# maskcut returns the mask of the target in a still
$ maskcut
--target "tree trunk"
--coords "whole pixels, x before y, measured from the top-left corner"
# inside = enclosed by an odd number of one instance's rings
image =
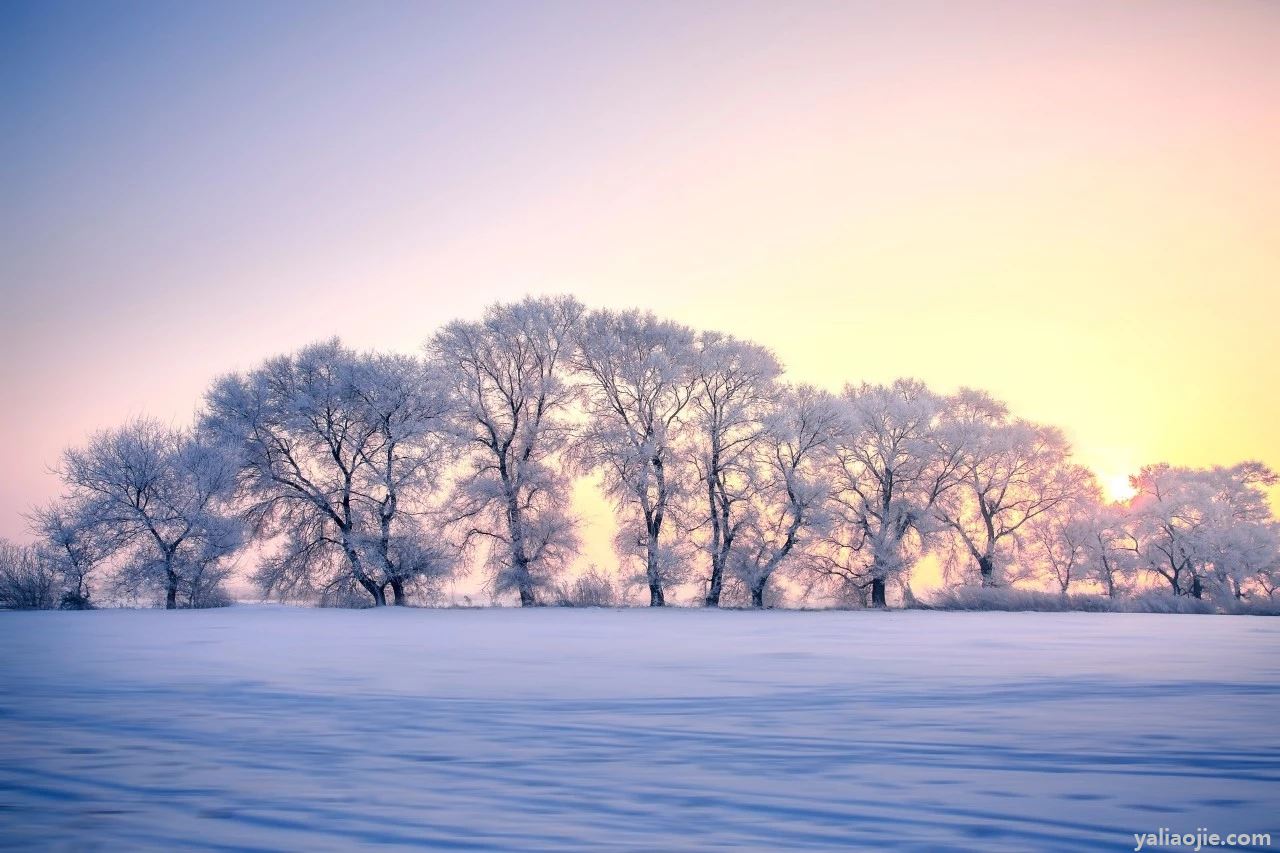
[[[521,574],[517,584],[519,593],[520,603],[522,607],[533,607],[538,605],[537,599],[533,585],[530,580],[526,569]]]
[[[714,608],[719,606],[723,583],[723,568],[719,561],[713,557],[713,566],[710,585],[708,592],[705,599],[705,607]]]
[[[524,527],[518,492],[511,479],[503,457],[499,456],[499,466],[506,503],[506,512],[512,567],[514,571],[521,607],[532,607],[538,604],[529,571],[529,561],[524,548]]]
[[[171,561],[167,558],[165,567],[167,584],[166,591],[166,609],[169,610],[177,609],[178,576],[170,567]]]
[[[375,607],[386,606],[385,590],[366,576],[359,576],[356,581],[371,595]]]
[[[1191,594],[1194,599],[1202,599],[1203,590],[1203,586],[1199,576],[1193,576],[1191,587]]]
[[[710,550],[712,562],[710,584],[705,599],[705,607],[718,607],[722,586],[721,539],[722,533],[718,503],[716,499],[716,472],[718,468],[718,443],[713,436],[713,448],[711,461],[706,479],[709,516],[712,527]]]
[[[767,578],[754,582],[751,587],[751,604],[753,608],[762,609],[764,606],[764,593],[767,582]]]
[[[992,557],[988,556],[983,556],[978,559],[981,581],[981,586],[985,588],[996,586],[994,574],[994,561]]]
[[[344,531],[343,547],[346,554],[351,574],[358,584],[370,594],[375,607],[387,605],[383,586],[375,582],[363,569],[359,554],[348,538],[350,531]]]
[[[395,606],[406,606],[407,604],[403,581],[398,579],[394,579],[390,581],[393,592],[393,602]]]
[[[871,607],[886,607],[886,583],[884,578],[878,577],[872,578],[871,595]]]
[[[655,544],[656,536],[651,533],[647,550],[647,574],[651,598],[650,607],[665,607],[665,596],[662,588],[660,574],[658,566],[658,553]]]

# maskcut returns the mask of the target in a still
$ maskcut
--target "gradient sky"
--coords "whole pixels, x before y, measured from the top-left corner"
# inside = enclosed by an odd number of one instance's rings
[[[1257,458],[1280,468],[1280,2],[603,3],[7,3],[0,9],[0,536],[25,537],[22,510],[57,491],[45,467],[90,430],[145,413],[185,423],[213,375],[336,333],[357,346],[414,351],[438,323],[529,292],[572,292],[591,305],[642,306],[699,327],[721,328],[774,347],[795,377],[830,385],[913,374],[946,391],[964,383],[990,389],[1024,415],[1064,426],[1083,460],[1109,479],[1156,460],[1198,465]]]

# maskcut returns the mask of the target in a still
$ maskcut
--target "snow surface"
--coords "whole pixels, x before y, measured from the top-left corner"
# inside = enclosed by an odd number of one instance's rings
[[[275,607],[240,607],[202,612],[0,613],[0,845],[65,849],[324,850],[426,846],[460,849],[812,849],[1133,850],[1132,833],[1159,829],[1280,832],[1280,619],[1120,614],[629,611],[544,609],[327,611]]]

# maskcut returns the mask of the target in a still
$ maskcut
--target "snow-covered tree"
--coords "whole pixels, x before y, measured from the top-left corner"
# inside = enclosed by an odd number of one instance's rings
[[[870,589],[872,606],[885,606],[888,583],[903,578],[926,548],[928,538],[937,528],[932,512],[939,499],[954,485],[961,453],[939,441],[938,433],[946,417],[948,401],[916,380],[900,379],[889,385],[847,386],[842,399],[842,421],[835,439],[832,471],[834,508],[837,520],[816,570],[836,580],[843,592]]]
[[[365,559],[357,488],[359,473],[378,441],[375,427],[361,418],[352,380],[356,356],[335,339],[306,347],[297,353],[275,357],[249,373],[228,375],[218,380],[206,397],[205,428],[239,453],[241,498],[247,515],[259,533],[283,538],[282,546],[261,563],[256,579],[266,591],[284,595],[325,589],[349,575],[379,605],[385,604],[384,583]]]
[[[1258,570],[1253,577],[1250,582],[1257,593],[1270,599],[1277,598],[1280,591],[1280,554],[1271,565]]]
[[[188,605],[196,601],[194,591],[223,565],[244,543],[244,529],[225,507],[235,485],[236,459],[203,433],[170,428],[154,420],[138,419],[121,428],[98,433],[83,447],[66,450],[59,471],[68,491],[67,500],[79,507],[110,544],[118,564],[117,582],[122,590],[135,594],[156,590],[163,591],[167,608],[179,607],[179,594],[185,595]]]
[[[752,475],[753,451],[763,431],[763,417],[770,407],[781,368],[773,354],[763,347],[716,332],[700,332],[696,338],[693,368],[694,390],[688,414],[693,460],[700,483],[689,501],[697,507],[689,512],[697,522],[697,532],[706,537],[705,547],[711,561],[704,604],[709,607],[719,606],[725,577],[738,534],[749,517],[746,512],[756,480]]]
[[[749,590],[752,607],[764,607],[765,591],[778,572],[825,532],[831,521],[829,502],[831,490],[825,458],[842,423],[840,410],[831,394],[804,386],[777,388],[771,412],[764,418],[764,428],[753,448],[752,485],[746,519],[734,548],[731,569]]]
[[[116,537],[105,525],[97,524],[89,514],[90,508],[77,506],[68,501],[56,501],[33,511],[29,517],[32,527],[61,581],[60,606],[66,609],[87,609],[92,607],[94,586],[110,558],[117,549]]]
[[[1137,545],[1131,525],[1127,506],[1121,504],[1097,505],[1088,521],[1088,534],[1085,541],[1085,559],[1081,569],[1081,579],[1099,585],[1108,597],[1117,597],[1131,591],[1135,582]]]
[[[1268,505],[1265,489],[1276,484],[1278,475],[1258,462],[1248,462],[1229,467],[1193,469],[1162,464],[1144,467],[1133,480],[1137,493],[1129,504],[1138,567],[1165,580],[1175,595],[1187,594],[1200,599],[1207,592],[1223,602],[1243,595],[1245,585],[1276,563],[1280,548],[1280,531]]]
[[[434,573],[448,563],[396,560],[394,541],[421,537],[419,506],[431,491],[446,450],[446,401],[439,384],[420,361],[412,358],[356,354],[334,339],[270,360],[249,373],[221,378],[207,396],[203,427],[238,455],[240,497],[246,515],[260,532],[282,539],[280,546],[263,560],[256,577],[265,590],[281,594],[322,593],[353,583],[366,592],[375,606],[386,605],[386,589],[391,587],[396,605],[405,603],[404,587],[416,576],[407,566]]]
[[[194,430],[172,429],[145,419],[100,434],[62,459],[65,495],[29,516],[40,543],[12,558],[17,578],[54,576],[63,607],[90,607],[107,579],[126,594],[162,594],[169,608],[218,600],[233,557],[253,532],[260,585],[279,595],[318,594],[323,602],[406,603],[413,594],[431,595],[462,566],[465,550],[484,543],[493,595],[516,594],[521,604],[615,600],[594,574],[574,587],[559,582],[578,550],[578,521],[571,512],[573,474],[597,474],[620,516],[617,550],[657,607],[698,565],[706,604],[765,602],[778,579],[802,568],[835,597],[883,607],[895,586],[910,600],[909,571],[924,555],[941,554],[948,576],[992,586],[1033,578],[1066,593],[1081,583],[1119,597],[1150,579],[1180,595],[1209,596],[1223,604],[1280,589],[1280,526],[1266,500],[1278,476],[1258,462],[1202,470],[1153,464],[1132,479],[1138,494],[1123,504],[1103,505],[1093,475],[1075,462],[1061,431],[1018,418],[984,392],[966,389],[945,398],[915,380],[846,386],[842,397],[780,383],[781,365],[768,349],[720,332],[699,332],[641,311],[588,311],[570,296],[490,306],[479,322],[450,322],[428,340],[425,358],[353,352],[334,338],[216,381]]]
[[[1275,522],[1243,522],[1236,520],[1228,523],[1213,536],[1208,555],[1212,567],[1211,578],[1217,597],[1224,602],[1229,598],[1242,599],[1248,598],[1251,592],[1260,589],[1270,598],[1266,582],[1274,577],[1280,566],[1280,525]]]
[[[352,389],[357,415],[372,431],[373,440],[361,446],[362,457],[356,480],[357,498],[372,516],[374,529],[362,536],[369,563],[379,566],[380,575],[392,589],[394,605],[406,605],[406,586],[415,582],[430,587],[456,569],[456,550],[441,537],[439,503],[434,501],[442,471],[455,444],[450,429],[448,396],[440,372],[412,356],[371,354],[356,358],[352,373]]]
[[[955,548],[972,563],[983,586],[1002,585],[1016,540],[1029,522],[1078,497],[1090,481],[1089,472],[1071,461],[1069,445],[1060,430],[1010,417],[1004,405],[982,392],[964,389],[952,399],[947,420],[939,432],[943,453],[957,457],[956,487],[948,490],[934,505],[934,517],[953,532]]]
[[[1090,473],[1086,472],[1082,476],[1079,492],[1050,511],[1038,515],[1027,522],[1025,535],[1019,539],[1019,557],[1026,562],[1022,567],[1024,575],[1048,581],[1064,595],[1071,591],[1071,585],[1085,579],[1093,557],[1099,553],[1097,518],[1102,494]]]
[[[578,392],[571,380],[569,359],[583,313],[582,305],[570,297],[530,298],[518,303],[490,306],[480,322],[455,321],[442,328],[427,345],[431,361],[444,378],[450,395],[454,428],[470,450],[450,501],[450,519],[464,528],[467,539],[486,538],[494,593],[517,592],[522,606],[534,606],[578,550],[577,522],[569,510],[571,485],[561,455],[569,442],[571,409]]]
[[[1211,521],[1206,551],[1211,570],[1210,578],[1213,590],[1222,600],[1246,598],[1250,585],[1280,567],[1280,523],[1275,519],[1269,504],[1266,489],[1276,486],[1280,479],[1275,472],[1258,462],[1246,462],[1233,466],[1212,468],[1202,473],[1210,491]]]
[[[586,317],[574,360],[587,386],[586,403],[587,420],[578,445],[578,458],[583,467],[602,472],[606,493],[615,501],[624,518],[617,546],[624,557],[637,556],[643,561],[651,606],[664,606],[667,588],[683,579],[683,561],[672,551],[670,515],[677,507],[677,499],[687,487],[680,463],[685,456],[678,445],[696,388],[694,333],[689,328],[637,311],[616,312],[600,311]]]

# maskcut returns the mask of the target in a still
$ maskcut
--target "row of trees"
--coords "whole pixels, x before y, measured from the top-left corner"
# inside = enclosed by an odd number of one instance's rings
[[[191,429],[173,429],[144,419],[98,435],[62,458],[63,498],[32,515],[39,545],[5,550],[18,575],[61,578],[66,606],[86,604],[100,575],[131,594],[160,590],[169,608],[208,601],[239,555],[252,554],[261,588],[283,597],[404,604],[412,593],[429,598],[443,581],[480,558],[493,595],[515,595],[524,606],[545,602],[579,552],[579,524],[569,508],[573,479],[595,474],[617,511],[619,561],[657,607],[679,586],[696,583],[705,605],[764,604],[786,584],[843,602],[884,605],[895,588],[910,597],[909,572],[926,554],[937,554],[951,583],[996,586],[1024,582],[1124,595],[1155,581],[1176,595],[1236,598],[1272,595],[1280,575],[1280,530],[1264,495],[1277,476],[1257,462],[1200,471],[1157,464],[1135,475],[1133,500],[1108,505],[1059,430],[1013,417],[1004,405],[978,390],[942,395],[913,380],[847,387],[841,395],[786,382],[771,351],[717,332],[701,332],[637,311],[592,311],[564,296],[492,306],[481,320],[450,322],[431,338],[422,357],[353,352],[334,339],[215,381]]]

